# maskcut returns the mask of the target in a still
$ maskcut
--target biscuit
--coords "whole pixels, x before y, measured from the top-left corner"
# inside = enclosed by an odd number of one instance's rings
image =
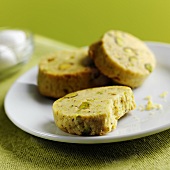
[[[143,42],[131,34],[120,31],[115,31],[111,30],[111,31],[106,32],[100,40],[89,47],[89,56],[93,59],[96,66],[101,72],[110,78],[115,82],[119,83],[123,85],[129,86],[133,88],[140,86],[144,81],[151,73],[154,69],[156,64],[155,56]]]
[[[92,60],[88,55],[88,49],[79,49],[75,50],[66,51],[64,50],[58,51],[54,54],[46,57],[41,60],[39,64],[38,78],[38,88],[40,93],[45,96],[54,98],[58,98],[75,91],[88,88],[107,85],[111,82],[109,78],[108,78],[102,74],[100,72],[94,65],[93,61]]]
[[[120,118],[125,114],[134,109],[136,106],[133,93],[130,87],[120,86],[106,86],[108,87],[103,87],[91,88],[71,93],[57,100],[53,104],[53,109],[54,119],[57,126],[62,130],[71,134],[82,135],[103,135],[111,131],[116,128],[119,117]]]

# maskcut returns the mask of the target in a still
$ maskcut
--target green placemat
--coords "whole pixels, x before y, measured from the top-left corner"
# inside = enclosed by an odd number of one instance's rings
[[[83,169],[110,170],[114,169],[118,170],[126,169],[124,170],[139,169],[164,169],[162,170],[170,169],[170,130],[144,138],[124,142],[104,144],[89,145],[77,144],[70,144],[50,141],[36,137],[26,133],[15,126],[7,117],[5,113],[3,103],[5,96],[11,85],[19,76],[38,63],[41,57],[49,53],[53,52],[57,49],[74,48],[74,47],[55,41],[39,36],[35,36],[35,52],[30,61],[18,72],[14,75],[5,79],[0,82],[0,170],[28,170],[33,169],[38,170],[45,169],[43,170],[52,169],[76,169],[80,170]]]

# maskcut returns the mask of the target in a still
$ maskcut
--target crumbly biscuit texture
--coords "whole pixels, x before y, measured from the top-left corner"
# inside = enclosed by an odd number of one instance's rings
[[[111,31],[106,32],[103,36],[98,42],[91,45],[89,49],[89,54],[93,59],[95,63],[95,64],[102,73],[109,77],[116,82],[125,85],[129,86],[133,88],[140,86],[144,81],[151,73],[155,68],[156,62],[155,57],[154,55],[146,45],[139,39],[132,35],[131,34],[120,31],[115,31],[111,30]]]
[[[72,92],[83,89],[88,88],[107,85],[110,83],[110,79],[102,74],[100,72],[94,65],[93,61],[92,60],[88,55],[88,50],[86,49],[78,49],[76,50],[72,50],[68,51],[62,50],[57,52],[42,59],[39,64],[38,81],[38,88],[40,93],[45,96],[49,97],[58,98],[63,96],[71,92]]]
[[[53,104],[53,109],[54,119],[57,126],[64,131],[72,134],[83,135],[103,135],[111,131],[116,128],[118,119],[122,117],[125,114],[132,110],[136,107],[134,97],[132,90],[128,87],[122,86],[108,86],[106,87],[92,88],[71,93],[57,100]]]

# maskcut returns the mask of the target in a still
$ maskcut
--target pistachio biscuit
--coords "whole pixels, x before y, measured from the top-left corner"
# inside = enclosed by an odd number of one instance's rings
[[[63,96],[71,92],[87,88],[107,85],[110,83],[110,79],[105,76],[102,74],[100,72],[94,65],[93,61],[92,60],[88,55],[88,50],[86,49],[75,49],[77,50],[64,51],[66,50],[57,51],[57,52],[42,59],[39,64],[38,78],[38,88],[40,93],[45,96],[49,97],[58,98]]]
[[[57,126],[62,130],[71,134],[84,135],[103,135],[111,131],[116,128],[119,117],[120,118],[125,114],[132,110],[136,107],[133,93],[131,88],[123,86],[106,86],[108,87],[103,87],[91,88],[67,94],[67,95],[57,100],[53,104],[53,109],[54,119]]]
[[[140,86],[144,81],[151,73],[154,70],[156,63],[155,57],[148,47],[140,40],[131,34],[120,31],[115,31],[111,30],[111,31],[106,32],[103,36],[98,42],[91,45],[89,49],[89,54],[94,61],[95,64],[98,69],[104,74],[116,82],[125,85],[129,86],[133,88]]]

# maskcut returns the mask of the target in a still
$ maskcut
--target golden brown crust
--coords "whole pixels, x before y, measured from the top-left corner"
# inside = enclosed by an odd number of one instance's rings
[[[87,52],[87,50],[81,49],[82,50],[66,51],[60,51],[53,55],[46,58],[42,59],[39,65],[38,80],[38,88],[40,93],[45,96],[56,98],[62,97],[68,93],[87,88],[107,85],[110,83],[110,79],[105,76],[102,74],[100,72],[93,64],[92,60],[88,57]],[[68,57],[72,57],[71,59]],[[65,57],[64,59],[62,58]]]
[[[116,128],[118,119],[119,119],[125,114],[132,110],[136,107],[134,98],[132,90],[128,87],[122,86],[109,86],[105,87],[101,87],[83,90],[71,93],[59,99],[54,102],[53,107],[54,119],[57,126],[64,131],[72,134],[83,135],[103,135],[111,131]]]
[[[91,45],[89,49],[89,56],[94,60],[95,64],[100,71],[107,76],[114,80],[115,82],[132,87],[137,87],[141,85],[154,69],[155,67],[155,61],[156,63],[154,56],[150,50],[148,49],[144,43],[135,37],[127,33],[125,33],[118,31],[110,31],[106,33],[105,33],[102,39],[98,41],[98,42]],[[117,39],[115,38],[120,38],[121,36],[121,39]],[[120,43],[122,44],[117,44]]]

